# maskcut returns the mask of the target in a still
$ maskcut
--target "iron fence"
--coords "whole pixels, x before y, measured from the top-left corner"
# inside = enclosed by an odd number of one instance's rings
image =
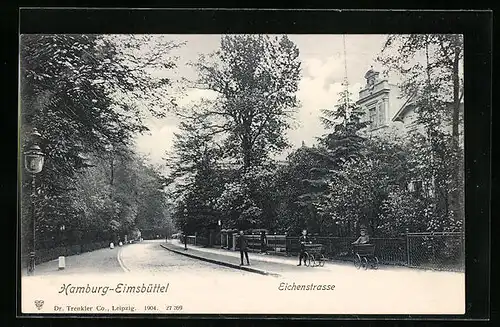
[[[265,251],[268,252],[273,252],[277,254],[286,254],[287,252],[287,246],[286,235],[267,235],[265,245],[266,246]]]
[[[424,232],[407,232],[398,237],[375,237],[370,239],[371,243],[375,244],[375,253],[380,263],[388,265],[397,265],[421,268],[464,271],[465,256],[464,241],[464,234],[459,232],[442,232],[438,233]],[[300,250],[299,237],[283,235],[267,235],[264,243],[260,235],[246,235],[249,251],[258,252],[266,252],[291,256],[298,255]],[[343,237],[317,236],[309,236],[313,243],[322,244],[325,257],[332,260],[353,260],[354,255],[352,242],[357,239],[353,237]],[[196,236],[188,236],[188,244],[197,245],[205,244],[206,240]],[[230,235],[228,245],[226,236],[222,238],[222,244],[232,249],[232,235]],[[234,250],[238,250],[237,234]]]
[[[385,238],[371,238],[370,242],[375,244],[375,254],[378,258],[380,263],[391,265],[403,265],[412,267],[448,270],[455,270],[462,271],[465,267],[465,261],[464,234],[459,232],[422,232],[410,233],[408,232],[399,237]],[[318,243],[323,245],[323,253],[327,258],[335,260],[352,260],[353,256],[353,247],[352,242],[357,238],[345,237],[320,237],[311,237],[313,243]],[[300,246],[298,237],[287,237],[287,255],[297,255],[300,250]]]
[[[102,242],[97,242],[81,244],[77,244],[44,248],[34,250],[36,254],[35,258],[36,264],[38,264],[50,261],[56,259],[60,256],[69,256],[89,252],[108,247],[110,243],[107,241],[100,241]],[[21,266],[26,268],[27,261],[29,256],[24,251],[21,255]]]
[[[116,242],[119,237],[114,233],[109,231],[91,230],[84,230],[76,230],[58,231],[50,231],[39,234],[35,241],[35,263],[38,264],[56,259],[60,256],[68,256],[93,251],[99,249],[108,247],[111,242]],[[28,246],[28,239],[29,235],[26,234],[21,236],[20,257],[23,268],[25,266],[28,258],[28,253],[30,250]]]
[[[205,247],[210,245],[210,235],[209,237],[205,236],[196,236],[196,244],[201,246],[205,246]]]
[[[375,254],[379,260],[379,262],[384,264],[401,265],[405,265],[407,261],[406,239],[403,236],[398,238],[372,238],[370,242],[375,244]]]
[[[456,270],[461,271],[465,269],[465,238],[463,233],[457,232],[438,232],[434,233],[407,233],[407,265],[411,267],[422,267],[434,269]]]
[[[187,236],[187,241],[186,243],[190,245],[197,245],[197,241],[196,240],[197,236],[191,235],[193,236]]]

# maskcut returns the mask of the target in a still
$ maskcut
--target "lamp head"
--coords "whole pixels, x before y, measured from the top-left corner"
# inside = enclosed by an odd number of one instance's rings
[[[30,146],[28,150],[24,152],[25,160],[25,167],[28,172],[34,174],[36,174],[42,171],[44,163],[44,154],[39,146],[35,144],[34,144]]]

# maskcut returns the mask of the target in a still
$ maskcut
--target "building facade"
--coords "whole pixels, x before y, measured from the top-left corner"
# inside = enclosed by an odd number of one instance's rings
[[[359,92],[359,98],[357,102],[358,110],[362,113],[361,118],[361,122],[367,122],[368,124],[364,131],[370,136],[375,136],[389,138],[387,139],[404,137],[411,133],[416,132],[425,133],[424,127],[417,124],[416,104],[410,99],[403,97],[399,87],[395,84],[390,83],[387,78],[381,78],[379,72],[375,71],[372,66],[365,75],[366,84]],[[445,121],[442,128],[451,134],[451,121]],[[463,147],[463,123],[459,126],[460,138],[460,143]],[[463,115],[463,103],[461,103],[461,123]],[[452,104],[449,105],[451,110]]]
[[[362,113],[361,122],[368,122],[365,132],[377,135],[384,133],[389,129],[401,129],[401,122],[393,120],[400,108],[404,105],[404,101],[400,93],[399,87],[391,83],[385,78],[380,78],[380,73],[371,68],[365,75],[366,84],[359,92],[359,98],[357,102],[358,110]]]
[[[367,127],[362,130],[362,133],[369,137],[378,137],[383,138],[389,141],[405,139],[412,133],[421,133],[426,136],[426,132],[423,126],[417,123],[416,103],[410,99],[403,97],[399,87],[389,82],[387,78],[381,78],[379,72],[375,71],[372,66],[365,75],[366,84],[359,92],[359,98],[357,102],[358,109],[361,114],[360,121],[367,123]],[[408,182],[407,190],[411,192],[423,192],[431,196],[434,196],[434,180],[417,180]],[[463,103],[461,103],[461,123],[459,127],[459,143],[463,149]],[[451,135],[452,126],[450,119],[444,119],[442,129]],[[444,112],[445,117],[449,117],[451,113],[452,104],[450,104],[450,112]]]

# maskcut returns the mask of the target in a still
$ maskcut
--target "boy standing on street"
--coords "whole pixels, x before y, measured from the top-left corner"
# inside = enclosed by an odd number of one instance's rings
[[[238,241],[239,242],[238,245],[239,245],[241,262],[240,265],[244,265],[244,256],[246,257],[247,265],[250,265],[249,261],[248,252],[248,242],[242,230],[240,230],[240,233]]]
[[[309,240],[308,236],[307,238],[307,230],[303,229],[302,234],[299,238],[300,247],[299,262],[298,266],[301,266],[302,262],[302,259],[304,259],[304,264],[306,264],[305,248],[305,244],[307,243],[311,243]]]

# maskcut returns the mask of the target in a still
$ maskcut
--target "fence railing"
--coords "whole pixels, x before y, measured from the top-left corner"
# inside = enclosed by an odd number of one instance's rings
[[[187,236],[187,242],[185,243],[192,245],[200,245],[198,241],[197,243],[197,236]]]
[[[413,267],[419,267],[423,266],[435,269],[458,270],[464,270],[465,266],[465,239],[463,233],[444,232],[446,233],[407,233],[407,251],[409,254],[407,257],[407,265]]]
[[[464,234],[459,232],[441,232],[437,233],[427,232],[407,233],[397,237],[376,237],[370,238],[370,242],[375,244],[375,254],[382,264],[449,270],[463,270],[465,261]],[[300,248],[298,236],[276,235],[266,235],[264,243],[260,235],[246,235],[249,251],[262,252],[270,252],[276,254],[282,254],[290,256],[298,255]],[[313,243],[323,244],[323,254],[328,258],[334,260],[353,260],[353,247],[352,243],[356,238],[348,237],[311,236],[310,238]],[[238,250],[238,235],[229,235],[229,244],[225,235],[222,239],[222,245],[232,249]],[[202,238],[194,236],[188,236],[188,244],[197,245],[205,245],[206,241]]]
[[[35,241],[35,259],[37,264],[56,259],[60,256],[69,256],[89,252],[103,248],[109,247],[111,241],[117,244],[120,237],[113,232],[94,230],[75,230],[39,233]],[[25,262],[29,256],[30,249],[28,245],[30,235],[25,234],[21,236],[20,258],[24,268]]]
[[[103,242],[98,242],[81,244],[77,244],[64,246],[60,246],[49,248],[36,249],[35,263],[38,264],[52,260],[56,259],[60,256],[69,256],[89,252],[108,247],[110,243],[106,241],[101,241]],[[22,267],[25,267],[28,256],[25,252],[21,256],[21,263]]]

